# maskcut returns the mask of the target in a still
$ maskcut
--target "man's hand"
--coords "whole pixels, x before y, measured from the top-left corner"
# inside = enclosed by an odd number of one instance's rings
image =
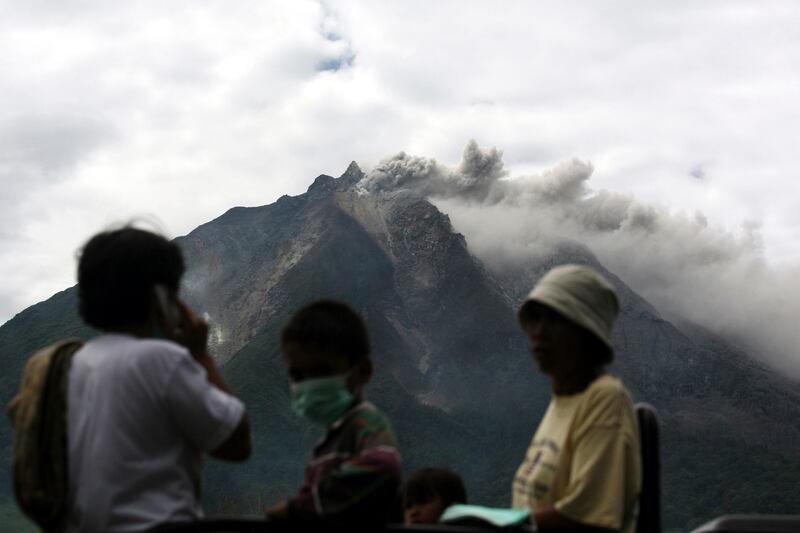
[[[207,323],[192,312],[190,308],[181,300],[176,298],[174,302],[180,314],[180,318],[179,323],[170,330],[165,329],[169,338],[175,342],[187,348],[196,360],[208,356],[207,345],[209,327]]]
[[[171,329],[166,329],[167,324],[162,320],[162,328],[168,332],[168,338],[188,349],[197,363],[205,369],[208,381],[217,388],[229,394],[232,393],[225,382],[207,348],[207,344],[209,328],[208,324],[193,313],[187,305],[176,297],[174,303],[180,315],[179,323]],[[245,413],[236,427],[227,439],[215,449],[209,452],[211,456],[223,460],[237,462],[245,461],[251,454],[252,446],[249,419]]]

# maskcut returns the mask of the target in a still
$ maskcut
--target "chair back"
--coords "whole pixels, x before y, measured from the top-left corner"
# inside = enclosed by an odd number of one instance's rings
[[[778,515],[751,514],[747,515],[723,515],[695,529],[691,533],[794,533],[800,531],[800,515]]]
[[[646,403],[636,403],[635,408],[639,426],[641,448],[642,470],[642,485],[639,503],[639,514],[636,527],[636,533],[661,533],[661,493],[660,470],[659,429],[657,413],[654,407]]]

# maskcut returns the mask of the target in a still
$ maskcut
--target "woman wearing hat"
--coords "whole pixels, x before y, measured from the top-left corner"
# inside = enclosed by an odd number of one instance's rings
[[[529,340],[533,356],[540,370],[549,377],[554,394],[513,482],[513,508],[530,508],[539,529],[604,529],[625,532],[634,532],[641,477],[638,427],[630,394],[620,380],[607,374],[605,368],[612,360],[611,331],[620,307],[613,286],[597,272],[585,266],[565,265],[551,270],[538,282],[519,310],[518,319]]]

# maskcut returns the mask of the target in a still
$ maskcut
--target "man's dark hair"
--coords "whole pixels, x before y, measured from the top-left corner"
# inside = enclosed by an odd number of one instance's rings
[[[147,320],[152,287],[157,284],[165,285],[170,291],[177,291],[184,268],[183,258],[179,247],[162,236],[140,229],[126,227],[118,230],[103,232],[92,237],[82,249],[78,266],[78,284],[79,312],[86,323],[96,328],[103,330],[119,326],[142,324]]]
[[[348,306],[342,303],[328,300],[322,300],[313,303],[297,311],[283,329],[281,335],[281,342],[284,347],[290,345],[307,346],[330,352],[346,357],[353,365],[368,357],[370,352],[370,344],[366,328],[360,316]]]
[[[407,508],[413,505],[428,503],[434,500],[437,496],[441,498],[444,509],[455,503],[467,503],[467,496],[462,478],[454,472],[445,468],[424,468],[413,473],[404,484],[403,491],[403,507]]]

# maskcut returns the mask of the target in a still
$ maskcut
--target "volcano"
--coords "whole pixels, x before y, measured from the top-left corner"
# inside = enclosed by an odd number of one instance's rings
[[[800,393],[796,382],[786,379],[723,339],[692,324],[673,324],[603,265],[582,245],[567,242],[530,264],[490,269],[471,253],[466,239],[454,230],[447,215],[422,196],[409,190],[367,192],[358,185],[365,175],[354,162],[339,178],[320,174],[305,193],[261,207],[236,207],[178,240],[189,266],[181,289],[185,300],[211,323],[211,346],[229,384],[247,404],[255,436],[252,460],[242,466],[207,464],[204,501],[209,513],[260,515],[264,507],[292,494],[299,483],[308,453],[319,434],[290,413],[288,384],[279,350],[279,330],[294,311],[313,300],[328,298],[347,302],[365,318],[371,337],[375,374],[365,394],[386,412],[395,427],[407,472],[425,466],[447,466],[463,474],[472,503],[508,506],[512,476],[550,399],[549,383],[536,371],[514,313],[534,281],[551,267],[565,263],[589,264],[607,276],[617,288],[622,308],[614,335],[616,358],[610,370],[623,379],[636,399],[656,406],[662,423],[663,512],[665,528],[687,529],[723,513],[746,512],[792,513],[800,509]],[[63,336],[94,336],[77,318],[75,287],[25,310],[0,328],[0,399],[5,405],[17,390],[24,360],[35,350]],[[10,427],[0,427],[1,509],[13,507],[10,479]]]

